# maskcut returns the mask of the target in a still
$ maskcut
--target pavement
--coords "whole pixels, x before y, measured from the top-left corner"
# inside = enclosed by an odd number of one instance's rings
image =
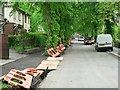
[[[0,66],[10,62],[12,62],[18,59],[26,57],[28,55],[23,54],[19,54],[13,49],[9,49],[9,59],[0,59]]]
[[[113,52],[120,55],[120,47],[119,49],[115,47],[113,47],[114,52],[113,50]]]
[[[60,64],[57,70],[53,71],[51,71],[43,81],[39,84],[38,88],[118,88],[118,59],[117,57],[105,52],[96,52],[93,46],[91,45],[85,45],[77,43],[72,46],[71,47],[67,52],[64,56],[63,54],[64,59]]]
[[[11,58],[5,61],[6,60],[3,60],[4,64],[3,62],[1,66],[0,64],[0,77],[6,74],[12,69],[14,68],[15,69],[22,70],[26,68],[35,68],[40,64],[42,60],[46,59],[46,56],[41,55],[43,54],[43,50],[39,51],[41,52],[37,52],[32,54],[24,55],[25,54],[21,55],[23,54],[18,54],[13,51],[12,51],[9,53],[13,56],[10,56]],[[15,53],[12,53],[13,52]]]

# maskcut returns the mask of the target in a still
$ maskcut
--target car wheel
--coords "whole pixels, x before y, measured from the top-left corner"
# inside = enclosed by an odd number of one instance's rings
[[[111,47],[111,51],[113,51],[113,47]]]

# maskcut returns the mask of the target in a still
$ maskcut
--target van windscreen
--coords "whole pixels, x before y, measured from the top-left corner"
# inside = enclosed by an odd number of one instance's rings
[[[110,36],[104,35],[102,36],[98,36],[97,41],[98,42],[105,43],[106,42],[111,43],[112,41],[112,37]]]

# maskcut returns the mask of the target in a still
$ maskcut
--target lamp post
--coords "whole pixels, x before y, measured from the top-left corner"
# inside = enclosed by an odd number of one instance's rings
[[[2,3],[0,0],[0,58],[3,59],[8,59],[9,57],[9,52],[8,39],[8,35],[6,34],[4,34],[4,25],[5,25],[7,20],[5,19],[4,21],[4,15],[3,10]]]

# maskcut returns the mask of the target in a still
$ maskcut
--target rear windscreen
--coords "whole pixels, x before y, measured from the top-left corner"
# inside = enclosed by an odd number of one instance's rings
[[[111,43],[112,41],[112,37],[110,36],[98,36],[97,41],[98,42],[106,43],[105,42]]]

